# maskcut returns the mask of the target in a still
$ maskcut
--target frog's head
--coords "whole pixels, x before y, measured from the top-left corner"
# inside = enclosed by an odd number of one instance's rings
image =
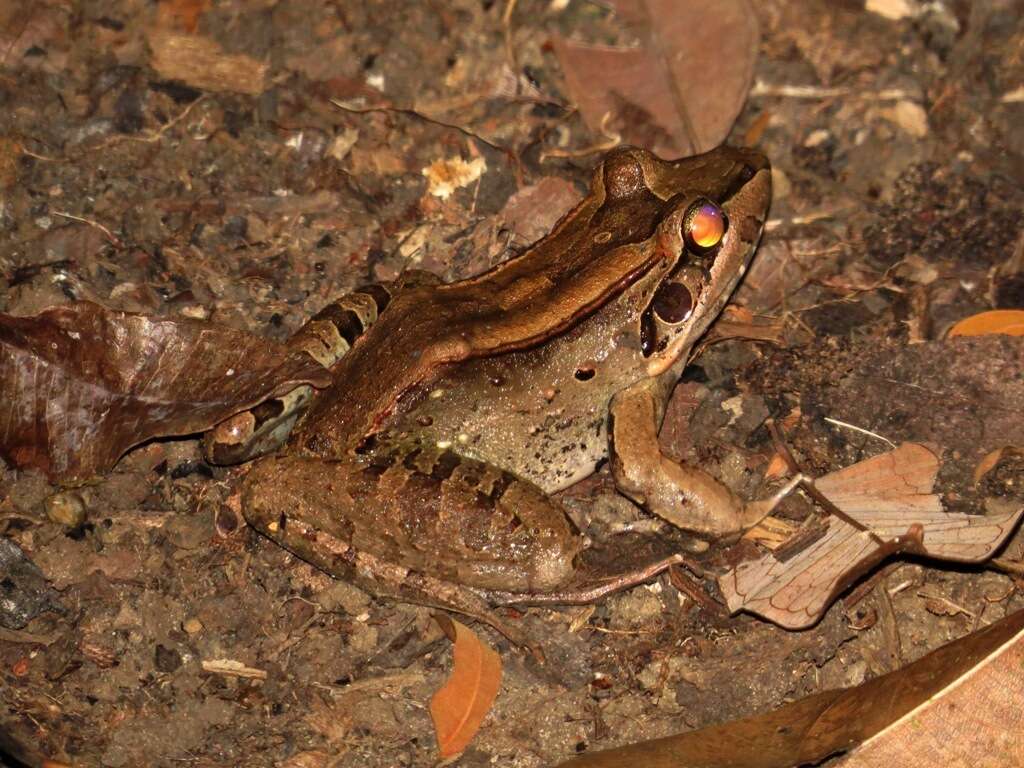
[[[698,338],[721,311],[745,271],[763,230],[771,197],[770,162],[757,150],[722,146],[707,153],[675,161],[663,161],[646,151],[626,146],[607,155],[602,166],[603,185],[608,197],[636,195],[638,188],[662,201],[655,230],[647,245],[657,256],[656,263],[629,291],[638,305],[640,346],[649,375],[657,375],[687,355]]]

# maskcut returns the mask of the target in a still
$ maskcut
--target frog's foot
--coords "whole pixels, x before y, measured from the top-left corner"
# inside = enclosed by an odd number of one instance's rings
[[[659,409],[657,397],[650,387],[640,386],[619,392],[612,400],[609,434],[611,468],[618,488],[650,511],[683,530],[708,538],[731,539],[762,520],[800,481],[799,477],[792,480],[780,491],[767,499],[745,502],[718,480],[702,470],[681,464],[663,454],[658,446]]]
[[[203,440],[203,452],[209,462],[219,465],[237,464],[274,452],[284,444],[297,421],[308,408],[313,396],[313,387],[303,385],[280,397],[271,399],[227,419],[208,431]],[[383,284],[371,284],[343,296],[330,303],[296,332],[286,343],[291,351],[308,355],[326,368],[330,368],[345,355],[355,342],[377,318],[390,301],[390,286]]]

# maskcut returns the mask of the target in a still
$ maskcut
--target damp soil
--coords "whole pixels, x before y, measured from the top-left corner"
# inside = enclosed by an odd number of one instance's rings
[[[125,311],[201,318],[283,340],[334,297],[366,282],[392,279],[407,268],[428,269],[448,280],[474,275],[524,249],[583,193],[597,153],[543,150],[597,147],[607,140],[583,124],[550,41],[557,36],[604,43],[635,43],[630,27],[601,4],[533,2],[504,3],[163,3],[103,0],[82,6],[32,1],[0,23],[0,311],[21,316],[83,298]],[[983,455],[1021,440],[1024,346],[1014,338],[944,339],[954,321],[986,309],[1024,307],[1024,170],[1020,2],[931,3],[915,17],[890,19],[849,2],[756,2],[761,39],[752,90],[729,141],[757,141],[774,163],[775,199],[762,248],[735,299],[738,315],[773,327],[773,341],[736,337],[704,348],[677,388],[661,438],[667,452],[701,465],[748,497],[768,492],[760,480],[777,448],[771,421],[805,473],[822,475],[908,440],[928,443],[944,461],[939,490],[951,507],[983,512],[985,494],[1013,498],[1021,483],[1012,467],[976,486],[972,472]],[[14,765],[52,761],[77,766],[432,766],[439,760],[427,702],[451,670],[451,649],[428,609],[381,600],[317,571],[223,513],[239,471],[207,465],[195,436],[146,444],[128,454],[110,475],[80,491],[85,519],[63,526],[45,511],[55,489],[36,474],[0,469],[0,530],[43,575],[36,591],[3,592],[24,602],[24,626],[0,630],[0,749]],[[825,689],[856,685],[1024,607],[1024,581],[993,567],[892,560],[853,588],[812,629],[791,633],[748,615],[728,616],[710,576],[740,555],[745,543],[704,551],[705,580],[662,578],[589,606],[504,611],[501,618],[546,641],[543,665],[483,624],[474,629],[501,654],[505,672],[497,703],[457,765],[547,766],[586,752],[724,722]],[[597,549],[629,558],[688,544],[665,526],[630,533],[646,515],[616,492],[606,469],[560,497]],[[181,50],[158,62],[159,34],[181,31],[214,43],[223,70],[194,73]],[[451,158],[484,162],[484,173],[438,197],[423,170]],[[800,520],[815,509],[796,493],[779,515]],[[1024,537],[1017,533],[1000,557],[1024,559]]]

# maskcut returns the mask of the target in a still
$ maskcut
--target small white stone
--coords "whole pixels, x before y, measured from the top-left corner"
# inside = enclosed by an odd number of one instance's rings
[[[921,12],[917,4],[911,0],[867,0],[865,7],[867,11],[877,14],[891,20],[898,20],[903,18],[916,16]]]
[[[824,143],[829,139],[831,135],[829,131],[824,129],[819,129],[812,131],[804,141],[803,146],[807,148],[811,148],[816,147]]]

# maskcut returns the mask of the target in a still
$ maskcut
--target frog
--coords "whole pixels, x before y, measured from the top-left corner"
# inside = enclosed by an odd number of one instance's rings
[[[662,454],[657,438],[668,400],[703,333],[725,306],[745,271],[762,235],[771,199],[771,169],[767,158],[757,149],[724,146],[686,158],[666,161],[641,148],[620,145],[606,154],[593,171],[589,193],[533,246],[479,275],[448,284],[424,271],[408,271],[393,282],[367,285],[324,307],[290,341],[330,369],[334,383],[319,393],[307,387],[232,418],[207,435],[206,450],[211,462],[228,463],[254,458],[241,484],[240,509],[250,526],[318,568],[384,597],[439,606],[486,618],[490,606],[546,599],[571,601],[565,586],[572,581],[586,539],[553,495],[608,466],[617,489],[649,512],[696,537],[711,541],[732,540],[767,514],[778,498],[744,501],[711,474]]]

